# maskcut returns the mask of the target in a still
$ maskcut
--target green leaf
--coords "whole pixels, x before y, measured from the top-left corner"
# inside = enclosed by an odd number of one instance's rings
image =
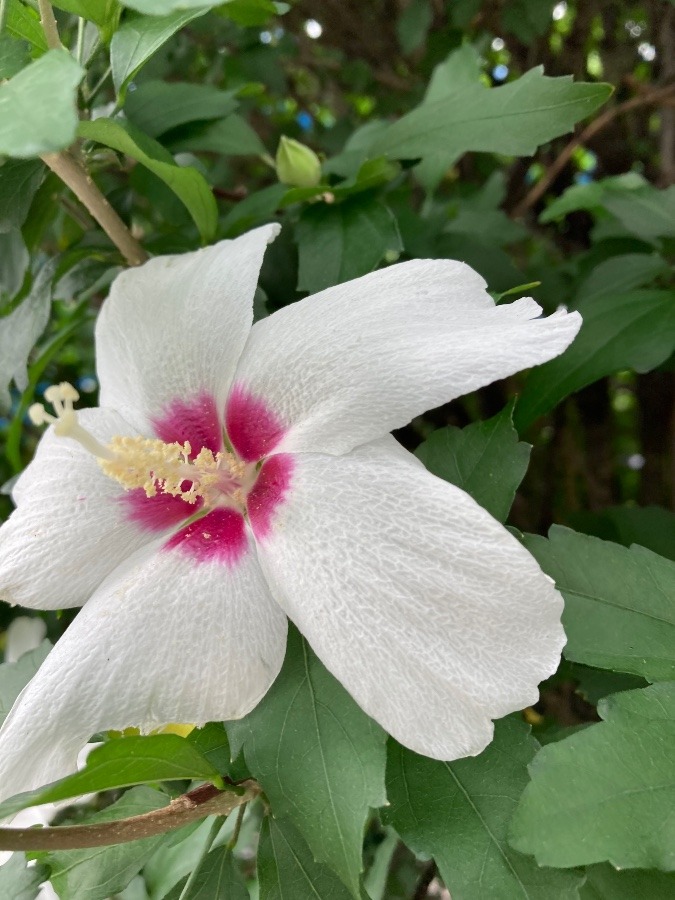
[[[416,854],[432,855],[453,898],[489,898],[493,900],[508,900],[525,897],[534,900],[577,898],[578,874],[538,868],[534,861],[513,851],[507,843],[508,824],[521,794],[528,781],[527,766],[536,753],[537,745],[525,724],[514,718],[497,721],[494,741],[479,757],[443,762],[422,757],[390,741],[386,786],[391,805],[382,814]]]
[[[296,900],[349,900],[351,893],[328,867],[316,862],[309,847],[298,832],[288,820],[278,820],[267,815],[261,828],[257,862],[260,891],[260,900],[285,900],[289,898]]]
[[[200,13],[208,11],[208,9],[228,1],[226,0],[119,0],[123,5],[140,13],[150,16],[166,16],[167,13],[179,12],[191,10],[199,10]]]
[[[261,703],[245,719],[226,724],[234,755],[242,745],[248,767],[264,789],[276,818],[289,818],[308,843],[316,860],[327,864],[339,875],[355,897],[359,897],[359,879],[364,825],[370,809],[384,804],[385,734],[356,704],[338,682],[325,669],[295,629],[290,630],[286,658],[281,673]]]
[[[236,91],[222,91],[208,85],[153,80],[144,82],[132,92],[128,92],[125,103],[125,112],[128,118],[141,130],[152,137],[158,137],[171,129],[189,122],[221,118],[230,114],[237,106]]]
[[[573,83],[570,77],[549,78],[543,75],[541,68],[534,68],[512,83],[491,90],[480,84],[465,86],[462,90],[443,99],[421,105],[390,126],[376,139],[370,150],[370,155],[384,154],[401,159],[423,158],[430,154],[443,154],[448,167],[466,151],[497,153],[520,156],[531,156],[538,146],[572,129],[575,123],[594,112],[611,95],[611,87],[603,84]]]
[[[203,176],[195,168],[188,166],[182,167],[177,165],[168,151],[161,145],[130,124],[111,119],[98,119],[81,122],[78,129],[79,136],[108,146],[135,159],[156,175],[178,196],[190,213],[205,243],[213,238],[217,224],[217,205],[211,189]]]
[[[557,0],[512,0],[503,10],[501,15],[502,27],[507,31],[515,35],[525,44],[531,44],[550,27],[552,10]]]
[[[168,893],[166,900],[249,900],[249,894],[241,874],[238,870],[231,851],[226,847],[220,847],[208,853],[198,868],[196,878],[187,893],[183,894],[187,877],[180,882]]]
[[[303,211],[296,231],[299,255],[298,290],[312,293],[371,272],[376,268],[388,251],[399,252],[402,248],[396,221],[389,208],[377,199],[358,196],[336,205],[318,203]]]
[[[159,17],[129,16],[115,33],[111,42],[110,49],[113,83],[118,94],[123,102],[127,85],[144,64],[178,31],[189,22],[205,13],[207,10],[203,4],[200,8],[183,10]]]
[[[669,272],[670,268],[664,259],[658,254],[630,253],[604,260],[597,265],[586,279],[577,287],[575,306],[581,301],[588,301],[599,297],[621,294],[650,283],[656,278]]]
[[[511,844],[521,852],[533,854],[541,865],[568,867],[607,861],[620,868],[655,868],[670,870],[675,869],[675,818],[672,814],[675,803],[675,684],[668,683],[614,695],[601,702],[597,710],[605,721],[541,749],[530,768],[532,781],[525,791],[512,823]]]
[[[570,524],[577,530],[629,546],[635,543],[671,560],[675,560],[675,512],[658,506],[637,507],[633,506],[616,506],[603,509],[601,513],[594,514],[585,512],[573,514],[570,518]]]
[[[241,27],[260,27],[266,24],[270,18],[278,15],[277,5],[271,0],[230,0],[216,11]]]
[[[670,356],[675,348],[675,292],[662,290],[640,290],[623,294],[605,295],[580,302],[578,308],[584,320],[581,329],[573,344],[560,356],[534,369],[529,376],[515,408],[514,419],[517,429],[521,431],[555,406],[565,397],[602,377],[623,369],[632,368],[639,372],[649,371],[659,365]]]
[[[35,900],[40,890],[40,884],[46,880],[49,874],[48,869],[41,865],[27,867],[24,853],[13,853],[9,859],[0,866],[0,897],[10,900]]]
[[[148,782],[200,779],[220,783],[220,775],[190,741],[173,734],[134,736],[113,739],[94,749],[89,755],[84,769],[46,787],[18,795],[0,804],[0,818],[12,815],[16,812],[29,806],[55,802],[88,793],[131,786]]]
[[[4,233],[13,228],[20,228],[24,223],[34,196],[43,179],[45,168],[42,162],[34,160],[7,160],[0,168],[0,232]]]
[[[49,320],[52,298],[52,280],[58,259],[54,258],[45,264],[35,277],[29,293],[12,312],[0,318],[0,408],[7,407],[10,399],[9,384],[13,380],[20,391],[25,390],[28,384],[28,359],[35,343],[45,328]]]
[[[254,226],[269,221],[274,215],[287,191],[286,186],[279,184],[274,184],[252,193],[239,202],[238,201],[220,223],[226,237],[233,237]]]
[[[19,0],[7,0],[7,13],[6,28],[8,33],[17,38],[27,40],[36,51],[44,54],[48,49],[46,39],[37,12],[27,7]]]
[[[29,46],[24,40],[17,39],[3,32],[0,36],[0,77],[2,80],[11,78],[28,65],[30,61]]]
[[[78,121],[75,97],[76,89],[85,72],[65,50],[51,50],[39,59],[33,62],[0,87],[0,152],[9,156],[28,158],[63,149],[73,142]]]
[[[433,11],[428,0],[413,0],[403,10],[396,24],[396,32],[401,49],[406,55],[412,52],[422,45],[426,39],[430,27],[433,21]]]
[[[675,874],[667,874],[656,871],[618,871],[608,864],[589,867],[586,871],[586,880],[580,892],[580,900],[641,900],[671,900],[675,895]]]
[[[264,145],[256,133],[242,116],[234,113],[218,121],[207,124],[197,128],[191,128],[189,134],[172,137],[170,145],[174,152],[212,152],[222,156],[230,155],[235,156],[244,156],[248,155],[261,156],[267,153]]]
[[[433,474],[459,487],[471,495],[476,501],[502,523],[506,520],[518,487],[527,470],[531,446],[518,440],[518,435],[512,424],[513,405],[511,404],[490,420],[471,424],[462,429],[451,426],[439,429],[418,447],[415,454]]]
[[[81,900],[106,900],[124,889],[162,843],[166,837],[162,834],[113,846],[100,846],[82,850],[48,852],[39,856],[51,867],[51,882],[60,897]],[[117,801],[103,811],[87,817],[77,824],[93,824],[115,821],[159,809],[167,805],[169,798],[165,793],[143,786],[127,792]]]
[[[121,6],[118,0],[53,0],[53,5],[94,23],[98,26],[106,42],[110,39],[118,24],[121,12]]]
[[[187,740],[195,746],[198,750],[219,773],[227,773],[231,764],[230,748],[227,734],[222,723],[209,723],[204,727],[195,729],[187,736]]]
[[[549,532],[549,539],[528,534],[523,541],[546,573],[554,579],[566,602],[563,618],[567,639],[564,653],[568,659],[591,666],[639,675],[651,681],[675,679],[675,563],[639,546],[630,549],[555,525]]]
[[[45,640],[35,649],[23,654],[16,662],[0,664],[0,725],[3,723],[18,695],[36,673],[42,663],[46,658],[52,646],[49,641]]]

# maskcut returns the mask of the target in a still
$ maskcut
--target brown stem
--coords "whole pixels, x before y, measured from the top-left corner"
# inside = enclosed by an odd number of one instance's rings
[[[260,793],[259,785],[249,781],[242,784],[243,792],[221,791],[209,784],[200,787],[171,801],[168,805],[157,810],[121,820],[97,824],[35,828],[0,828],[0,850],[18,851],[55,850],[66,850],[118,844],[165,833],[210,815],[226,815],[239,806],[246,803]]]
[[[38,0],[38,4],[41,22],[47,44],[50,49],[61,49],[62,45],[58,32],[58,28],[51,3],[47,0]]]
[[[101,192],[79,161],[68,150],[57,153],[44,154],[42,158],[45,163],[73,192],[103,229],[111,240],[117,247],[130,265],[138,265],[146,261],[147,254]]]
[[[561,173],[571,158],[574,152],[580,145],[584,144],[610,124],[618,116],[644,105],[658,105],[670,99],[675,93],[675,85],[671,84],[632,98],[605,111],[593,121],[567,144],[542,177],[532,188],[512,212],[514,218],[520,217],[538,202],[552,183]]]

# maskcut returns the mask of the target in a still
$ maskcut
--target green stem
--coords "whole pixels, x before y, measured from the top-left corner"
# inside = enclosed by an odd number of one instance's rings
[[[42,27],[44,32],[47,44],[50,49],[61,49],[62,45],[58,32],[58,28],[51,3],[47,0],[38,0],[38,5]]]
[[[83,17],[79,17],[78,22],[76,44],[76,57],[78,64],[83,65],[84,45],[84,35],[86,22]]]
[[[0,0],[0,34],[4,31],[7,19],[8,11],[8,0]]]
[[[206,841],[196,865],[188,877],[179,897],[179,900],[186,900],[199,874],[199,871],[215,840],[222,827],[224,820],[224,816],[216,816],[207,836]],[[240,809],[247,804],[245,802]]]
[[[244,803],[239,807],[232,835],[228,843],[228,850],[233,850],[238,840],[246,809],[248,804]]]

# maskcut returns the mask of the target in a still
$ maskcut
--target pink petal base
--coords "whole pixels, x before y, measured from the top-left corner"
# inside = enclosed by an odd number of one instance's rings
[[[271,410],[265,401],[254,396],[240,384],[234,384],[227,403],[225,421],[226,429],[229,439],[240,458],[247,462],[260,460],[277,446],[286,433],[286,429],[276,413]]]
[[[271,531],[274,521],[275,514],[279,506],[284,500],[291,486],[294,464],[292,456],[287,454],[279,454],[266,459],[262,466],[256,482],[248,495],[247,504],[249,518],[255,537],[260,540],[264,539]]]
[[[243,516],[234,509],[222,508],[214,510],[176,533],[165,545],[165,549],[177,549],[182,553],[200,563],[210,561],[223,563],[232,566],[244,555],[248,547],[248,540]]]
[[[152,421],[156,436],[167,443],[177,442],[182,444],[186,441],[190,441],[193,457],[204,447],[215,453],[222,450],[222,434],[215,399],[205,391],[191,400],[175,400],[165,408],[164,413]]]
[[[139,526],[143,530],[157,533],[175,527],[199,510],[204,503],[199,497],[194,505],[188,505],[182,498],[161,493],[149,498],[143,488],[129,491],[118,499],[126,506],[126,519]]]

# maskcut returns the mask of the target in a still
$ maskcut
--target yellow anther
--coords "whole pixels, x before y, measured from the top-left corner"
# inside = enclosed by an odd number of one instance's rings
[[[28,410],[28,417],[33,424],[37,426],[49,423],[54,421],[54,417],[47,413],[43,404],[39,403],[35,403],[30,406]]]

